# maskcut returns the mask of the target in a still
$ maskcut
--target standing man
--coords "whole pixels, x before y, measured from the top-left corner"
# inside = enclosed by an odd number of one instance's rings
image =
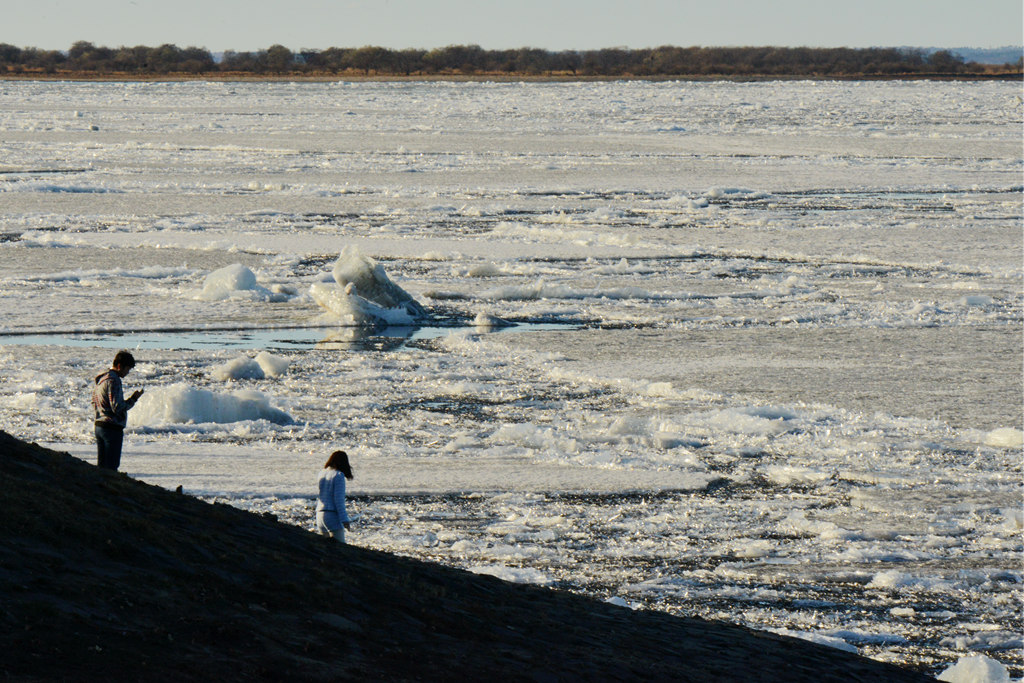
[[[98,467],[117,471],[120,462],[123,438],[123,431],[127,422],[127,411],[133,407],[144,390],[136,390],[126,401],[123,395],[122,380],[135,365],[135,360],[131,353],[122,349],[115,356],[111,369],[96,376],[92,399],[95,415],[95,432],[98,450]]]

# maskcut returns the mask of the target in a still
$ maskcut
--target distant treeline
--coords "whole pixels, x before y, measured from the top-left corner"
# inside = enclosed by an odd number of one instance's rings
[[[932,52],[903,48],[661,47],[646,49],[613,48],[581,51],[553,51],[531,48],[489,51],[475,45],[459,45],[433,49],[390,49],[381,47],[335,48],[294,52],[280,44],[256,52],[226,52],[218,58],[205,49],[172,45],[108,48],[79,40],[66,52],[0,44],[0,75],[158,76],[162,75],[389,76],[462,76],[683,77],[795,76],[802,77],[890,77],[924,75],[992,75],[1021,73],[1022,63],[993,65],[970,62],[947,50]]]

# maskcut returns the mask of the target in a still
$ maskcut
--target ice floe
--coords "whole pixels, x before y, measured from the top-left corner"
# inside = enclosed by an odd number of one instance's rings
[[[130,426],[165,428],[175,425],[221,424],[263,420],[276,424],[288,424],[294,421],[288,413],[272,405],[270,396],[258,391],[246,389],[218,393],[210,390],[190,386],[184,383],[177,383],[166,386],[152,388],[145,393],[130,413]]]
[[[426,309],[407,292],[390,280],[384,269],[372,259],[361,254],[357,249],[346,247],[339,256],[332,269],[333,283],[316,282],[311,285],[310,293],[314,301],[329,312],[341,325],[359,327],[409,326],[429,318]]]

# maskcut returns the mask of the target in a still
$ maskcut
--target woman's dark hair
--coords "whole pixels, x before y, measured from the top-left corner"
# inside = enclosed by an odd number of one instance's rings
[[[347,479],[353,479],[353,475],[346,451],[337,450],[332,453],[323,467],[330,468],[340,471]]]
[[[126,350],[121,350],[116,353],[112,365],[113,367],[119,366],[127,368],[133,368],[136,363],[132,354]]]

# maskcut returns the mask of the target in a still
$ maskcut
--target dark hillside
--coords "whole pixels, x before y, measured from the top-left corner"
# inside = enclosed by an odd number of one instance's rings
[[[403,680],[480,679],[552,681],[584,680],[767,681],[925,681],[924,676],[829,648],[726,625],[650,612],[635,612],[576,595],[522,585],[349,546],[344,548],[296,527],[154,487],[0,433],[0,676],[9,680]]]

